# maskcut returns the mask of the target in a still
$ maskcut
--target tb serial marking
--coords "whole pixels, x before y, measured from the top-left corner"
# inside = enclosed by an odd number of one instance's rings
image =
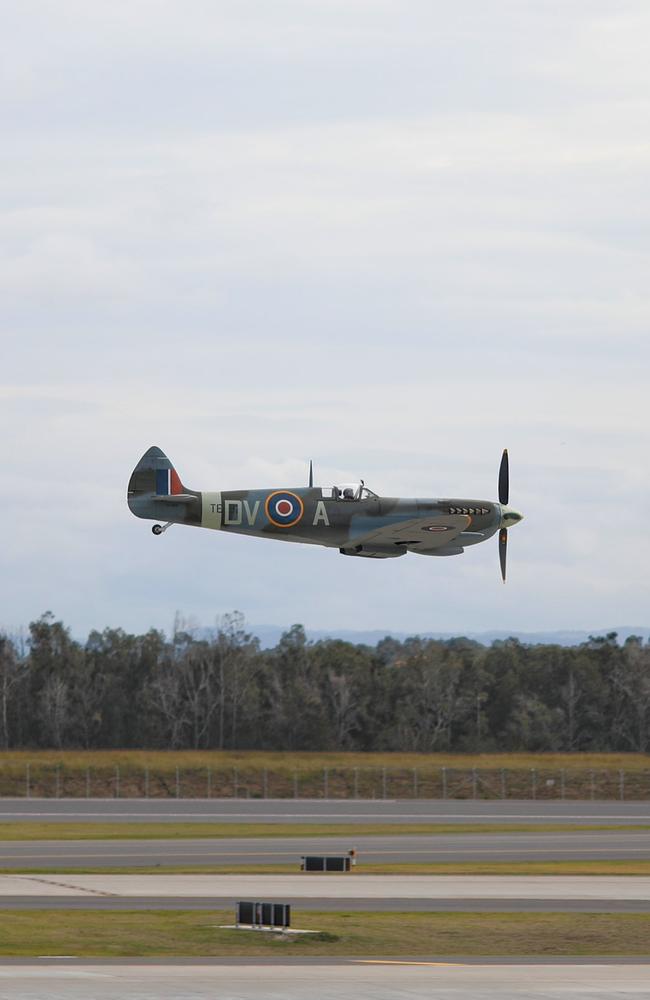
[[[159,535],[176,523],[335,548],[343,555],[385,559],[403,556],[408,552],[432,556],[450,556],[462,553],[466,547],[483,541],[498,532],[502,579],[506,578],[507,529],[521,520],[523,515],[509,506],[509,471],[507,450],[503,452],[499,473],[498,501],[453,498],[411,499],[380,497],[361,482],[324,488],[314,487],[312,464],[309,469],[309,483],[307,488],[200,492],[186,489],[166,455],[155,445],[145,453],[133,471],[128,486],[128,505],[133,514],[141,518],[165,521],[152,527],[153,534]]]

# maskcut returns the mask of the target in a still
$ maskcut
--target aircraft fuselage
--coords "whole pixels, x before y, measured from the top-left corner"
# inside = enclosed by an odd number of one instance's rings
[[[185,488],[165,455],[157,448],[150,448],[131,475],[127,500],[132,513],[141,518],[164,521],[164,528],[157,524],[153,530],[158,534],[172,524],[183,524],[256,537],[338,548],[342,554],[386,558],[412,552],[429,555],[455,555],[521,519],[517,512],[495,501],[460,498],[400,498],[379,496],[360,483],[357,489],[332,487],[309,487],[219,491],[192,491]]]

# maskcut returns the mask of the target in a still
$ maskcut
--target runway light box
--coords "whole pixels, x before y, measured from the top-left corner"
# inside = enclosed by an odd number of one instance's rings
[[[349,872],[351,868],[352,859],[351,855],[330,856],[317,856],[303,856],[301,859],[301,870],[307,872]]]
[[[238,926],[249,926],[255,928],[272,927],[284,929],[290,927],[290,905],[285,903],[263,902],[237,901],[236,922]]]

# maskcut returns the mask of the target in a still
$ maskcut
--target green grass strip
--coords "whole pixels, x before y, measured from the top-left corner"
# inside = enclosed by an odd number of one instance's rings
[[[529,876],[533,875],[636,876],[650,876],[650,860],[617,860],[502,862],[411,862],[377,863],[367,862],[362,859],[348,877],[361,878],[366,875],[514,875]],[[294,863],[221,865],[215,864],[189,865],[110,866],[66,865],[59,867],[42,867],[0,868],[0,875],[43,875],[56,876],[65,874],[112,875],[168,875],[175,874],[192,875],[203,874],[282,875],[299,873],[299,863],[297,859]]]
[[[361,836],[480,834],[618,831],[650,831],[650,824],[566,824],[554,823],[532,824],[521,823],[463,824],[443,824],[427,823],[411,824],[279,823],[246,823],[104,822],[93,823],[74,822],[18,821],[0,823],[0,840],[84,840],[107,839],[129,840],[150,839],[207,839],[337,837],[355,838]]]
[[[0,910],[0,956],[4,956],[161,957],[293,956],[301,955],[371,957],[453,955],[525,956],[647,955],[650,951],[650,914],[482,913],[326,913],[294,911],[292,923],[299,928],[319,930],[319,937],[283,938],[277,935],[221,930],[217,926],[233,922],[233,911],[121,911],[117,912],[49,910],[12,911]]]

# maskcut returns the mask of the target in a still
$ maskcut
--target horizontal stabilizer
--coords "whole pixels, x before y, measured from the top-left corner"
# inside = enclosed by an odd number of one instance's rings
[[[186,503],[196,499],[196,495],[192,494],[182,493],[180,494],[158,495],[155,498],[157,502],[170,502],[174,503],[179,502]]]

